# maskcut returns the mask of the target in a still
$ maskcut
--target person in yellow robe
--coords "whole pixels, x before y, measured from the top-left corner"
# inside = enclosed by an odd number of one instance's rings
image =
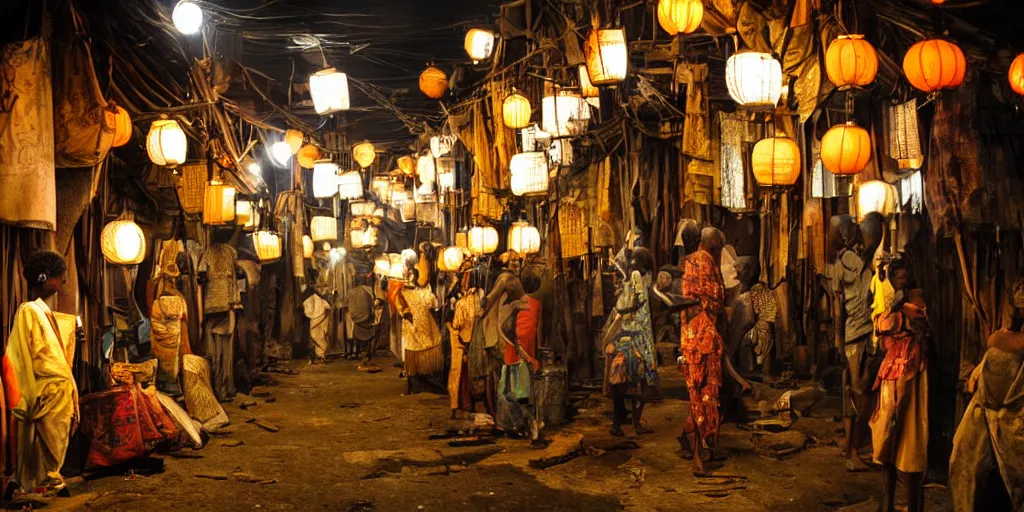
[[[71,316],[53,312],[57,293],[65,280],[66,264],[61,256],[54,252],[45,251],[33,255],[26,263],[23,274],[29,284],[29,301],[20,305],[14,319],[5,354],[15,373],[21,397],[12,408],[17,427],[17,461],[14,478],[23,491],[62,492],[65,487],[60,471],[72,432],[76,429],[79,417],[77,388],[72,372],[75,341],[74,328],[66,329],[59,327]]]

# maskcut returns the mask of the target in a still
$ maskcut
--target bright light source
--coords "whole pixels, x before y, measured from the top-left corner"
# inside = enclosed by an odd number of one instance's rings
[[[271,147],[271,152],[272,156],[277,163],[282,166],[287,166],[292,158],[292,152],[288,143],[284,141],[275,142]]]
[[[175,26],[182,34],[189,35],[197,33],[201,27],[203,22],[203,13],[201,8],[194,3],[186,0],[178,3],[175,7],[172,13],[172,20]]]

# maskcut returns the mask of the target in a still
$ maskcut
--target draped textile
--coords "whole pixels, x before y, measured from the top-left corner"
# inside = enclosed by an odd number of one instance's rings
[[[721,385],[721,359],[723,351],[723,342],[716,325],[717,319],[723,308],[724,290],[720,269],[711,254],[702,248],[687,256],[682,283],[682,294],[686,297],[698,300],[701,305],[690,308],[696,312],[690,319],[688,313],[682,314],[681,350],[684,360],[682,368],[689,395],[691,413],[687,420],[685,431],[699,431],[702,438],[716,435],[720,426],[719,405],[719,389]]]
[[[448,389],[451,409],[468,409],[469,402],[468,398],[469,382],[468,362],[466,358],[466,347],[473,342],[473,335],[477,322],[476,316],[480,308],[480,294],[477,289],[472,289],[456,302],[453,320],[450,325],[451,361],[448,383]]]
[[[302,305],[305,316],[310,320],[310,335],[312,339],[314,347],[314,351],[317,358],[325,358],[329,345],[327,337],[328,332],[331,307],[327,301],[318,295],[313,294],[304,301]]]
[[[187,305],[183,298],[177,295],[164,295],[153,302],[151,313],[151,351],[158,361],[157,381],[158,387],[163,390],[176,391],[178,387],[178,381],[180,373],[181,355],[191,353],[188,343],[182,343],[182,335],[187,336],[186,318],[187,312]]]
[[[213,244],[203,253],[197,271],[207,273],[208,282],[205,286],[204,303],[206,314],[221,313],[240,308],[241,304],[241,297],[236,276],[236,250],[230,246],[223,244]]]

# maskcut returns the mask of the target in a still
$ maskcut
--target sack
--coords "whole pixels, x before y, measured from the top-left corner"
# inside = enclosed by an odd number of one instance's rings
[[[531,410],[518,402],[512,391],[510,379],[505,377],[512,365],[503,367],[501,382],[498,389],[495,416],[497,426],[509,432],[520,433],[525,433],[530,427],[533,417]]]
[[[499,384],[499,389],[505,389],[507,383],[512,395],[518,401],[530,400],[532,397],[532,378],[529,365],[525,361],[521,361],[512,365],[505,365],[502,369]]]

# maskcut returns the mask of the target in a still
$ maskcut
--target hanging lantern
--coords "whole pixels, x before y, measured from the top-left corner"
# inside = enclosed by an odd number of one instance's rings
[[[434,66],[429,66],[426,70],[422,72],[419,78],[419,86],[421,91],[427,96],[432,99],[440,99],[444,96],[448,86],[448,78],[444,71]]]
[[[411,156],[402,156],[397,159],[397,163],[399,168],[402,173],[408,176],[413,176],[415,169],[415,163]]]
[[[391,181],[389,177],[385,176],[375,176],[371,183],[371,190],[381,202],[389,202],[392,200],[391,193]]]
[[[919,169],[923,166],[924,156],[921,149],[916,99],[911,99],[906,102],[888,107],[887,114],[889,129],[889,156],[895,159],[900,170]]]
[[[730,96],[740,105],[747,108],[774,108],[777,104],[782,93],[782,73],[781,64],[769,54],[749,51],[743,51],[730,56],[726,64],[726,83]]]
[[[628,54],[624,29],[596,29],[591,32],[585,44],[586,63],[592,85],[603,85],[621,82],[626,78],[628,67]]]
[[[320,153],[318,148],[310,144],[305,144],[299,151],[296,156],[298,162],[300,167],[308,169],[314,168],[315,164],[320,157]]]
[[[439,158],[450,153],[454,146],[456,139],[454,135],[440,135],[431,137],[430,142],[430,149],[431,153],[434,158]]]
[[[376,247],[378,242],[378,228],[371,225],[365,225],[360,229],[352,229],[350,232],[350,242],[353,249],[366,249]]]
[[[367,168],[374,163],[376,156],[375,148],[372,143],[365,141],[355,145],[352,150],[352,156],[355,162],[362,168]]]
[[[335,217],[323,216],[314,216],[311,221],[310,228],[310,233],[311,237],[314,242],[332,241],[336,241],[338,237],[337,219]]]
[[[566,91],[561,91],[556,95],[543,98],[542,103],[542,129],[555,137],[575,136],[583,132],[589,123],[590,115],[589,104],[579,95]]]
[[[874,47],[860,34],[850,34],[848,35],[841,35],[829,45],[825,57],[826,72],[830,81],[841,89],[852,87],[865,87],[874,81],[878,70],[878,59]]]
[[[224,184],[219,180],[215,179],[210,181],[206,187],[204,197],[203,223],[207,225],[221,225],[234,222],[235,218],[235,199],[236,191],[234,187]]]
[[[589,76],[589,72],[585,64],[581,64],[578,68],[581,96],[584,98],[595,98],[600,96],[600,90],[591,83]]]
[[[833,127],[826,132],[821,141],[821,160],[826,169],[837,175],[850,175],[859,173],[864,169],[871,157],[871,142],[869,133],[864,129],[851,122]]]
[[[261,230],[252,234],[253,243],[258,259],[262,262],[268,262],[280,259],[282,252],[280,237],[274,232],[265,230]]]
[[[341,174],[338,178],[338,186],[337,190],[340,199],[344,200],[349,199],[357,199],[363,197],[363,185],[361,173],[358,171],[350,171]]]
[[[385,254],[376,258],[374,261],[373,274],[380,276],[387,276],[389,272],[390,268],[390,261],[389,256]]]
[[[482,227],[478,226],[471,229],[468,236],[468,243],[470,252],[476,256],[491,254],[497,250],[499,240],[497,230],[489,226]]]
[[[465,49],[470,58],[475,64],[480,61],[488,59],[493,54],[495,39],[495,34],[490,31],[477,28],[473,28],[468,31],[465,38]]]
[[[172,12],[172,21],[176,29],[181,33],[187,35],[195,34],[200,30],[203,20],[203,13],[201,8],[191,1],[183,0],[178,3],[174,8]]]
[[[151,161],[158,166],[173,167],[184,163],[187,155],[187,140],[185,134],[176,121],[172,120],[157,120],[152,123],[147,138],[147,152]]]
[[[311,238],[307,235],[303,235],[302,239],[303,255],[304,259],[312,259],[314,251],[314,244]]]
[[[1024,95],[1024,53],[1020,53],[1012,62],[1008,72],[1008,78],[1011,89],[1017,94]]]
[[[132,121],[127,111],[119,106],[114,106],[113,116],[114,134],[112,147],[121,147],[130,141],[133,130]]]
[[[390,262],[387,277],[394,279],[405,279],[406,276],[407,268],[403,260],[399,254],[388,254],[389,262]]]
[[[858,199],[857,219],[861,220],[871,212],[878,212],[884,216],[888,216],[897,213],[899,209],[899,194],[895,186],[880,180],[872,180],[859,184],[857,195]]]
[[[274,161],[278,163],[281,166],[288,166],[292,156],[291,148],[287,142],[283,141],[278,141],[271,146],[271,155]]]
[[[350,216],[356,219],[363,219],[376,218],[377,214],[380,210],[374,202],[362,200],[354,200],[349,202]]]
[[[239,164],[240,167],[244,169],[252,175],[256,177],[261,177],[261,168],[258,162],[251,156],[245,156]]]
[[[523,128],[529,125],[532,111],[530,102],[526,97],[517,93],[513,93],[504,99],[502,107],[502,117],[505,125],[510,128],[517,129]]]
[[[290,150],[293,155],[298,153],[302,146],[303,142],[303,135],[300,131],[292,129],[288,129],[285,133],[284,141],[288,144]]]
[[[657,7],[657,16],[660,26],[670,35],[674,36],[679,33],[690,34],[700,27],[704,12],[703,5],[700,0],[659,0]]]
[[[253,211],[253,206],[250,200],[238,199],[235,204],[235,224],[244,226],[248,224],[252,221]]]
[[[331,197],[339,191],[338,170],[338,165],[328,160],[323,160],[313,164],[312,189],[315,198],[324,198]]]
[[[751,160],[754,177],[758,184],[765,187],[776,186],[790,186],[795,184],[800,174],[801,164],[799,148],[794,141],[786,137],[770,137],[756,143],[753,150]]]
[[[518,153],[512,157],[509,164],[511,175],[511,187],[513,194],[518,196],[547,194],[548,186],[548,179],[547,158],[544,152]]]
[[[508,248],[523,256],[539,253],[541,241],[537,228],[524,221],[514,222],[509,230],[508,241]]]
[[[448,157],[445,157],[436,159],[437,177],[437,182],[439,193],[445,193],[453,189],[455,184],[455,162],[454,158]]]
[[[417,160],[417,175],[421,182],[432,183],[436,181],[436,169],[434,159],[430,154],[423,154]]]
[[[131,213],[125,212],[118,219],[107,224],[101,232],[101,251],[107,262],[119,265],[136,265],[142,262],[145,256],[146,246],[146,241],[143,231],[134,221]]]
[[[939,39],[932,39],[916,43],[909,48],[903,60],[903,70],[908,81],[916,88],[926,93],[932,92],[961,85],[964,79],[966,70],[966,61],[962,50],[955,44]]]
[[[453,246],[449,246],[442,251],[441,255],[438,259],[438,270],[445,272],[453,272],[458,271],[461,267],[465,257],[463,249]]]
[[[350,108],[350,99],[347,75],[331,67],[317,72],[310,76],[309,83],[310,95],[313,102],[315,111],[320,115],[327,115]]]

